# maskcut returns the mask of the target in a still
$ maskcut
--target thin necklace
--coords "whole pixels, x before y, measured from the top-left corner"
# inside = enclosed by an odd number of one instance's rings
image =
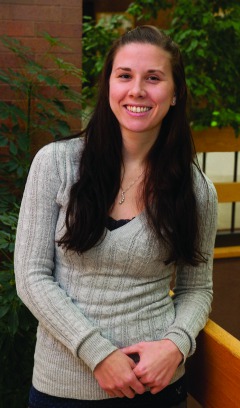
[[[137,182],[142,175],[143,175],[144,171],[142,171],[140,175],[139,173],[139,176],[132,182],[130,184],[125,190],[121,189],[121,198],[119,202],[118,202],[120,205],[124,203],[125,199],[125,195],[128,190]]]

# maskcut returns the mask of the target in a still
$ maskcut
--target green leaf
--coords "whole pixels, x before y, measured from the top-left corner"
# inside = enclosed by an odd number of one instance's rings
[[[23,167],[19,166],[18,165],[17,172],[18,177],[22,178],[21,177],[23,176],[24,172],[24,171]]]
[[[58,38],[54,37],[52,37],[49,33],[45,32],[42,34],[45,39],[51,46],[52,47],[57,47],[55,46],[60,47],[66,49],[71,50],[71,48],[65,44],[61,42]]]
[[[4,71],[0,70],[0,81],[4,83],[9,84],[11,83],[11,79]]]
[[[37,77],[40,82],[44,82],[45,83],[51,87],[55,87],[54,86],[58,87],[59,85],[59,81],[55,78],[49,75],[45,75],[41,74],[37,76]]]
[[[55,107],[56,107],[59,112],[60,113],[64,115],[67,113],[66,110],[64,103],[61,100],[57,99],[53,99],[53,103]]]
[[[4,147],[8,145],[8,140],[4,135],[0,134],[0,147]]]
[[[6,305],[4,306],[0,306],[0,319],[5,316],[8,312],[10,308],[10,305]]]
[[[29,147],[30,143],[28,135],[24,132],[25,133],[20,133],[17,138],[17,143],[20,150],[26,154],[27,158],[28,158]]]
[[[9,162],[6,167],[7,167],[8,171],[11,172],[17,170],[18,166],[18,164],[14,161],[9,161]]]
[[[55,134],[53,128],[52,130],[52,134],[55,136],[57,133],[64,137],[66,137],[70,135],[70,128],[69,124],[65,121],[59,120],[56,121],[57,125],[55,129]]]
[[[4,120],[8,119],[9,115],[9,105],[7,103],[0,101],[0,119]]]
[[[188,46],[188,51],[192,51],[192,50],[196,49],[199,43],[200,42],[196,39],[195,38],[192,42],[191,40],[191,43],[189,47]]]
[[[14,253],[15,245],[15,243],[10,243],[8,249],[10,253]]]
[[[9,321],[8,319],[9,327],[9,331],[11,335],[15,335],[18,329],[19,323],[18,315],[16,310],[14,307],[9,314]]]
[[[15,157],[18,151],[16,144],[11,141],[9,145],[9,147],[10,153],[14,155]]]

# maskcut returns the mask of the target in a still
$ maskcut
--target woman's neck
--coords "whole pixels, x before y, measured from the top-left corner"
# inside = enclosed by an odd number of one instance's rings
[[[153,145],[156,139],[152,135],[149,138],[148,135],[144,135],[140,133],[123,133],[122,138],[123,143],[122,146],[123,160],[125,165],[130,165],[131,163],[135,163],[135,167],[139,167],[139,168],[143,167],[148,153]]]

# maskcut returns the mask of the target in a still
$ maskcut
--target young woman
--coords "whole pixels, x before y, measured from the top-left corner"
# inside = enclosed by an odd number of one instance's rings
[[[195,338],[207,321],[212,299],[212,255],[216,230],[216,195],[213,185],[202,173],[194,160],[194,152],[190,129],[186,117],[187,90],[181,55],[176,44],[154,26],[141,26],[125,34],[114,43],[106,59],[95,110],[83,136],[51,144],[41,149],[34,159],[26,186],[20,213],[16,242],[15,263],[18,294],[39,321],[33,377],[29,408],[70,407],[186,407],[185,359],[195,351]],[[170,295],[170,283],[176,272],[174,295]]]

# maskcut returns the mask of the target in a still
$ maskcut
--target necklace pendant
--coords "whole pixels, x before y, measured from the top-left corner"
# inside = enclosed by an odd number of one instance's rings
[[[123,190],[121,193],[121,198],[119,202],[120,205],[124,203],[125,199],[125,193]]]
[[[131,182],[129,186],[124,190],[121,191],[121,197],[119,202],[118,202],[120,205],[124,203],[125,199],[125,195],[130,188],[136,183],[137,183],[137,182],[143,174],[143,171],[142,173],[138,175],[138,176],[135,180]]]

